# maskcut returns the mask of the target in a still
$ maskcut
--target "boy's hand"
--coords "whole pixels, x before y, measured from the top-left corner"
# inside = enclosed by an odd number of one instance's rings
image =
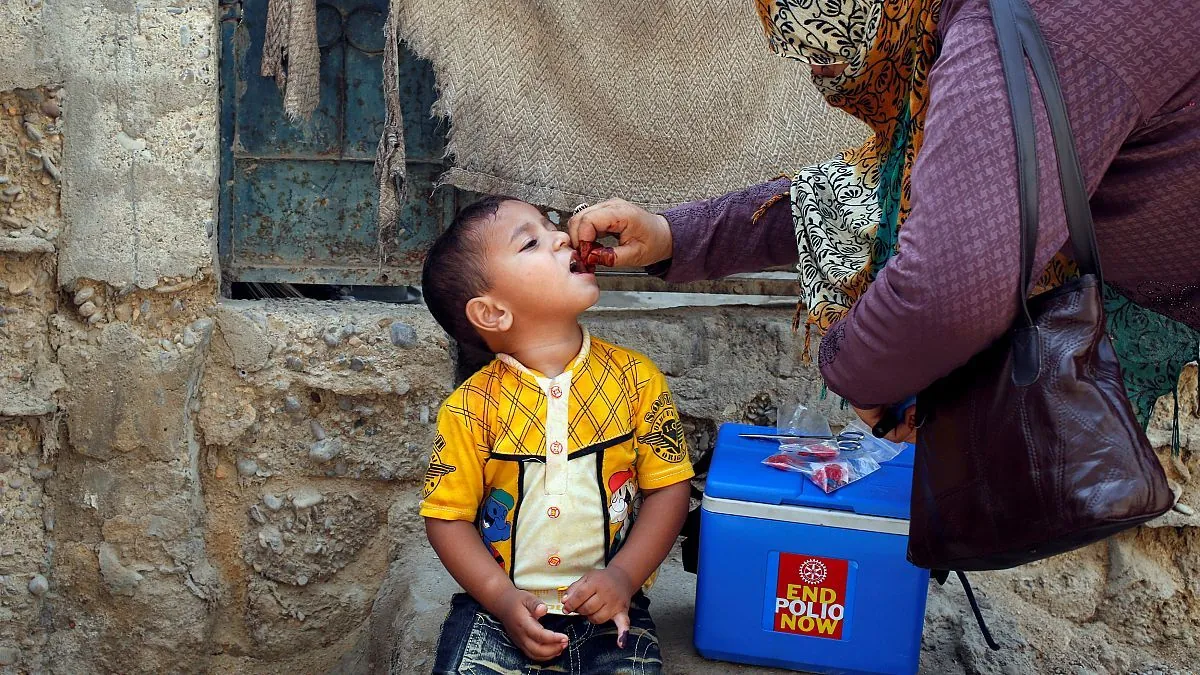
[[[564,610],[586,616],[592,624],[602,624],[611,620],[618,626],[618,646],[623,648],[629,625],[629,618],[628,614],[631,598],[636,590],[628,574],[616,567],[610,567],[605,569],[598,569],[587,573],[569,587],[563,598]]]
[[[514,588],[501,598],[495,613],[502,623],[508,636],[516,646],[530,658],[536,661],[547,661],[556,657],[567,647],[568,639],[566,635],[550,631],[540,623],[539,619],[547,613],[547,606],[530,593]]]

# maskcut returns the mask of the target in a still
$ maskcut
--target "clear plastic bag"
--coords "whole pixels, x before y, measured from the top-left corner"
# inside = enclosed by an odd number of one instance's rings
[[[827,494],[863,478],[880,469],[880,464],[870,457],[864,457],[847,459],[819,460],[802,457],[789,450],[782,450],[763,461],[767,465],[784,470],[802,473]]]
[[[764,460],[764,464],[783,470],[802,473],[825,492],[829,493],[859,480],[878,470],[882,464],[892,459],[902,451],[904,446],[874,437],[866,425],[856,419],[835,437],[827,439],[808,439],[795,443],[782,444],[778,451]]]
[[[808,436],[831,436],[832,432],[827,419],[819,413],[797,400],[789,400],[782,403],[778,409],[776,426],[778,433]]]

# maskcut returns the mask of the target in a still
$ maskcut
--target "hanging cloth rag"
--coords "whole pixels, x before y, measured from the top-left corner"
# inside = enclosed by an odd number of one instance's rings
[[[406,191],[404,123],[400,101],[399,42],[398,18],[400,13],[396,3],[390,3],[385,28],[385,42],[383,60],[383,83],[385,110],[385,122],[377,152],[374,171],[379,190],[377,220],[380,232],[379,243],[381,261],[386,256],[385,243],[393,241],[400,214],[400,208],[406,197]]]
[[[318,104],[320,92],[320,52],[317,36],[317,16],[315,0],[269,0],[265,37],[260,74],[265,77],[273,77],[283,95],[285,111],[290,121],[308,120]]]

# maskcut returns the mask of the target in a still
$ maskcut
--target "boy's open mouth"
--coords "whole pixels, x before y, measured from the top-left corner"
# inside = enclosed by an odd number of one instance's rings
[[[571,257],[569,268],[570,273],[575,274],[587,274],[591,272],[585,268],[581,257],[578,252],[574,252]]]

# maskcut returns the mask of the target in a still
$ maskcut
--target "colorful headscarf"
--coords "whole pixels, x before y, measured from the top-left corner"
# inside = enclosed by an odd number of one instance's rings
[[[806,359],[812,328],[821,334],[844,316],[899,248],[899,232],[910,211],[911,170],[922,145],[925,115],[929,99],[929,74],[940,49],[937,27],[942,0],[756,0],[759,16],[773,52],[812,65],[845,65],[844,71],[834,78],[813,77],[816,85],[830,104],[865,122],[874,133],[862,147],[849,150],[834,160],[800,170],[793,179],[791,200],[798,250],[802,302],[797,310],[796,325],[804,324]],[[1111,288],[1104,289],[1109,330],[1122,365],[1126,387],[1140,419],[1145,423],[1159,397],[1175,390],[1182,367],[1196,358],[1200,334],[1185,325],[1126,300]],[[1038,290],[1055,287],[1074,273],[1074,265],[1060,253],[1037,285]]]
[[[821,334],[845,314],[896,250],[898,232],[909,212],[909,186],[912,163],[921,145],[928,94],[928,74],[938,51],[936,27],[941,0],[884,1],[880,0],[758,0],[758,12],[772,49],[780,55],[811,64],[845,64],[845,70],[838,77],[814,79],[830,104],[865,122],[874,133],[862,147],[848,151],[830,162],[803,169],[794,177],[791,196],[797,238],[806,334],[814,326]]]

